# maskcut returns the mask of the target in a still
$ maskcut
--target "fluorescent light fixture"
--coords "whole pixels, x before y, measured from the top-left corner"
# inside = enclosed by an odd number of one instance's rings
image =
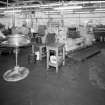
[[[76,9],[81,9],[83,7],[81,6],[63,6],[61,7],[57,7],[53,9],[58,10],[63,10]]]
[[[96,10],[100,11],[104,11],[103,10],[105,11],[105,8],[99,8],[94,10],[98,11]]]
[[[14,13],[21,12],[21,10],[8,10],[4,11],[4,13]]]

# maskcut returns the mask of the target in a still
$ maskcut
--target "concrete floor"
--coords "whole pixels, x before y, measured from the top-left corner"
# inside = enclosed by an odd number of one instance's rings
[[[70,59],[66,58],[66,62],[65,66],[61,67],[58,73],[59,74],[56,74],[55,69],[52,69],[47,72],[46,69],[46,60],[44,59],[41,61],[34,63],[28,64],[27,57],[27,56],[30,52],[30,48],[24,48],[26,49],[21,49],[19,56],[19,65],[22,66],[29,68],[30,72],[28,76],[28,77],[23,80],[16,82],[8,82],[4,81],[2,77],[5,72],[9,69],[13,68],[15,64],[15,56],[13,55],[1,55],[0,58],[0,105],[105,105],[105,59],[104,50],[99,54],[92,57],[83,62],[77,62]],[[98,42],[97,46],[101,49],[104,49],[105,47],[104,43],[99,44]]]

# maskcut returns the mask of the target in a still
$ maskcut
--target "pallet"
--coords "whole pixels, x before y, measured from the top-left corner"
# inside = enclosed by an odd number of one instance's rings
[[[91,47],[84,48],[73,53],[68,55],[68,57],[74,60],[79,61],[83,61],[101,52],[101,50],[96,46],[89,46]]]

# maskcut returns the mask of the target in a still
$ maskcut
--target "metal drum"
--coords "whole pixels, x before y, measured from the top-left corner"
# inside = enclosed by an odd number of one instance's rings
[[[23,35],[17,34],[9,36],[8,37],[8,45],[11,47],[17,47],[24,46],[28,44],[29,44],[30,41]]]

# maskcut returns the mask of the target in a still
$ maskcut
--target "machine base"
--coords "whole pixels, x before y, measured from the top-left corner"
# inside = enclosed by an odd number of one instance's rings
[[[16,82],[23,79],[27,77],[29,73],[29,69],[25,68],[27,67],[22,67],[16,66],[14,68],[9,70],[4,73],[3,77],[5,81],[12,82]]]

